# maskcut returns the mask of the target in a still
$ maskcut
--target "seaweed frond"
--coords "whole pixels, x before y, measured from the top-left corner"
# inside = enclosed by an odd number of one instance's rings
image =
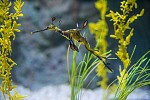
[[[139,17],[143,15],[144,14],[144,10],[143,8],[139,14],[131,15],[133,16],[129,17],[130,12],[132,12],[133,8],[137,8],[137,5],[136,0],[124,0],[121,2],[120,9],[122,13],[112,11],[111,9],[110,13],[106,16],[109,17],[110,17],[113,22],[114,28],[114,35],[110,35],[110,37],[115,38],[117,40],[118,40],[119,45],[118,47],[119,49],[116,54],[120,59],[123,63],[125,70],[129,66],[130,62],[129,56],[127,51],[127,47],[130,43],[130,40],[133,35],[134,28],[131,28],[130,25],[131,24]],[[127,32],[125,36],[125,33],[128,29],[130,32],[127,36]]]
[[[101,20],[97,20],[99,21],[95,23],[91,23],[90,22],[89,27],[91,34],[94,34],[95,35],[96,43],[96,48],[99,50],[100,54],[100,55],[105,53],[107,52],[107,48],[108,44],[107,45],[106,37],[108,33],[108,28],[107,23],[105,19],[105,17],[107,9],[107,0],[99,0],[95,3],[95,7],[99,10],[100,14]],[[96,71],[98,76],[102,77],[102,80],[97,83],[104,89],[108,88],[107,87],[107,83],[108,81],[107,72],[108,72],[107,69],[103,68],[104,66],[104,64],[100,63],[101,64],[97,67]],[[106,56],[105,54],[104,56]]]
[[[16,0],[14,4],[14,7],[15,13],[9,13],[11,5],[12,7],[12,2],[11,2],[8,0],[0,0],[0,79],[2,79],[2,81],[1,85],[0,90],[3,94],[8,96],[10,100],[14,100],[12,95],[9,93],[17,86],[13,86],[12,83],[11,76],[11,72],[12,68],[17,64],[10,58],[11,56],[12,50],[11,46],[12,44],[11,42],[13,37],[13,41],[15,38],[15,32],[19,32],[21,31],[17,28],[22,24],[17,23],[18,17],[23,15],[21,11],[23,4],[22,0]]]
[[[111,21],[113,21],[114,29],[114,34],[109,36],[117,40],[118,40],[119,45],[118,46],[118,52],[117,50],[116,54],[121,61],[122,61],[123,65],[123,69],[120,68],[120,76],[117,77],[120,84],[121,81],[119,80],[123,79],[125,80],[127,79],[122,77],[125,76],[123,75],[128,76],[127,69],[129,66],[131,62],[129,56],[127,49],[127,47],[130,43],[131,38],[133,35],[134,28],[131,28],[130,25],[131,24],[139,17],[143,15],[144,14],[144,10],[143,8],[139,14],[132,15],[130,18],[130,12],[132,12],[135,7],[136,10],[137,6],[136,0],[123,0],[121,3],[120,7],[121,13],[112,11],[111,9],[110,13],[106,16],[111,18]],[[127,34],[128,33],[125,33],[127,30],[131,31]],[[126,85],[121,85],[124,86]],[[122,88],[124,88],[123,86]]]

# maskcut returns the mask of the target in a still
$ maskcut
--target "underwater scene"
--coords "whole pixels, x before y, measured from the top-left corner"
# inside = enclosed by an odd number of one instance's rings
[[[150,25],[150,0],[0,0],[0,100],[150,100]]]

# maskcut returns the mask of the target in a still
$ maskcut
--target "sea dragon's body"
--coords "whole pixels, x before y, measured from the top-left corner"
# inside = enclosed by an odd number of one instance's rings
[[[76,45],[75,45],[73,40],[77,41],[84,45],[86,49],[92,53],[94,55],[100,59],[103,63],[111,72],[113,71],[103,60],[101,56],[100,56],[98,51],[91,48],[90,47],[89,43],[87,42],[86,38],[85,38],[82,36],[81,36],[80,32],[87,26],[88,22],[89,21],[85,21],[82,28],[80,29],[72,29],[66,30],[64,31],[59,28],[52,23],[52,24],[46,28],[45,29],[33,32],[31,33],[35,33],[47,30],[52,30],[59,33],[68,40],[69,40],[70,46],[71,49],[75,51],[79,52],[79,51]],[[52,22],[56,19],[54,18],[52,18]]]

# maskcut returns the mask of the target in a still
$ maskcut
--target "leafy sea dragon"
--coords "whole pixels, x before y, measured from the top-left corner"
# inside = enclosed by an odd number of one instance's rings
[[[57,18],[53,17],[52,20],[52,24],[44,29],[32,32],[31,33],[31,34],[47,30],[52,30],[59,33],[68,40],[69,40],[70,46],[71,49],[75,51],[79,52],[79,50],[76,45],[75,45],[73,40],[75,40],[79,42],[84,45],[86,49],[92,53],[94,55],[100,59],[98,60],[101,60],[106,67],[112,72],[114,71],[104,62],[102,58],[105,58],[101,56],[100,56],[98,51],[96,50],[92,50],[94,49],[90,48],[90,46],[86,39],[85,37],[84,39],[83,35],[82,37],[80,33],[88,24],[88,21],[86,20],[83,24],[82,28],[78,29],[79,28],[75,29],[71,29],[63,31],[64,30],[62,30],[58,27],[53,24],[53,21]]]

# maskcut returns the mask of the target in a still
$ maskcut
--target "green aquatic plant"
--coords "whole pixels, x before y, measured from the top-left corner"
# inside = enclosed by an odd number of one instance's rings
[[[75,50],[73,53],[73,58],[71,64],[72,64],[71,67],[71,73],[70,70],[69,51],[70,53],[69,49],[70,50],[68,47],[67,56],[67,62],[68,72],[69,80],[71,88],[71,100],[81,100],[83,93],[82,88],[83,90],[83,86],[86,80],[93,71],[97,68],[100,63],[98,59],[95,59],[91,53],[89,51],[86,55],[85,53],[83,58],[79,63],[78,65],[77,62],[77,53]],[[87,84],[87,88],[89,86],[92,81],[95,78],[96,74],[91,81]],[[110,51],[105,54],[108,55],[109,55],[111,51]]]
[[[150,50],[146,53],[134,64],[133,65],[126,73],[129,73],[127,74],[128,75],[124,74],[122,79],[119,81],[123,81],[124,82],[120,82],[118,86],[118,88],[115,95],[114,100],[116,100],[117,97],[120,100],[126,100],[127,98],[130,94],[130,93],[134,91],[135,89],[140,88],[147,85],[150,85],[150,72],[149,74],[150,69],[148,65],[150,62],[150,58],[148,58],[149,53],[150,55]]]
[[[98,64],[98,60],[93,61],[91,65],[89,67],[89,63],[92,59],[92,54],[91,56],[89,52],[88,55],[85,54],[82,61],[81,61],[78,65],[76,61],[77,53],[75,50],[73,53],[73,58],[71,67],[71,71],[70,73],[69,56],[69,49],[68,47],[67,56],[68,70],[68,74],[70,83],[71,91],[71,100],[81,100],[82,94],[82,89],[85,81],[92,71],[95,69],[97,64]]]
[[[22,16],[23,16],[22,12],[21,10],[24,4],[22,1],[23,0],[16,0],[14,3],[14,11],[16,12],[12,13],[10,11],[10,7],[12,6],[12,2],[11,2],[8,0],[0,0],[0,79],[2,80],[1,83],[0,91],[1,91],[3,95],[7,95],[8,96],[10,100],[21,100],[22,97],[23,99],[23,96],[19,95],[17,92],[13,95],[10,94],[10,90],[11,92],[12,90],[17,87],[13,85],[12,86],[11,73],[12,68],[17,64],[11,59],[12,47],[12,43],[11,41],[15,39],[15,32],[19,32],[21,31],[17,28],[22,24],[17,23],[18,18]],[[19,99],[17,99],[18,97]]]

